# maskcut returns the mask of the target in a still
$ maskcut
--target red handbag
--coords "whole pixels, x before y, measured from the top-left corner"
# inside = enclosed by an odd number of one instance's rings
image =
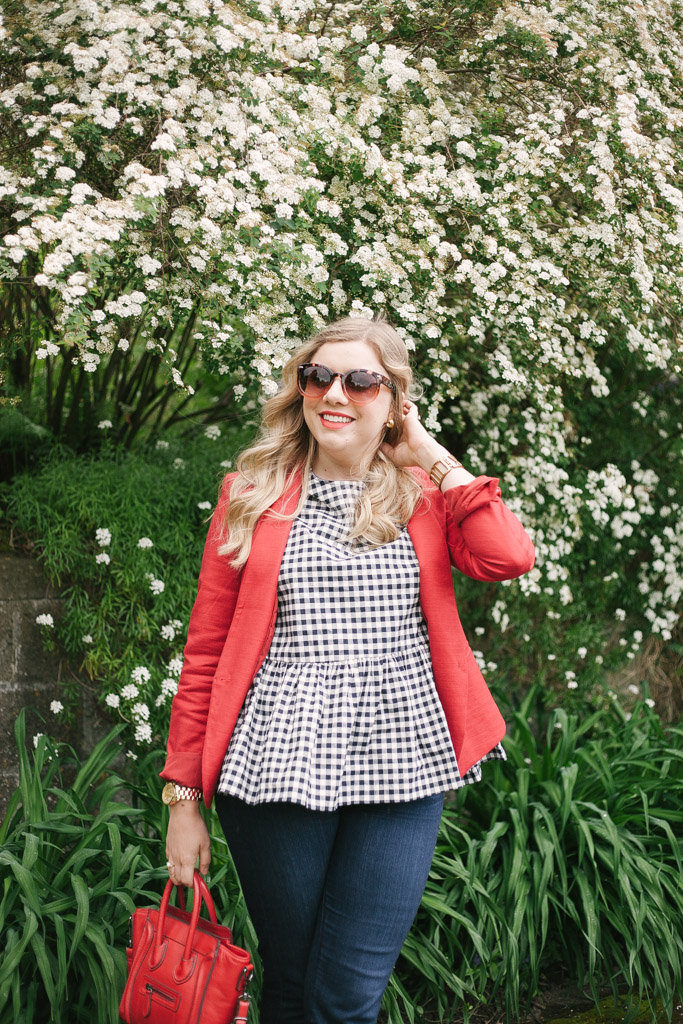
[[[254,972],[249,952],[232,944],[230,928],[218,924],[213,900],[201,875],[195,869],[193,883],[193,903],[191,913],[186,910],[183,889],[178,886],[181,908],[168,904],[174,884],[169,879],[166,884],[160,907],[136,909],[129,919],[129,944],[127,950],[128,976],[119,1007],[120,1019],[128,1024],[232,1024],[246,1022],[249,1003],[246,990]],[[210,920],[200,917],[202,900],[207,904]]]

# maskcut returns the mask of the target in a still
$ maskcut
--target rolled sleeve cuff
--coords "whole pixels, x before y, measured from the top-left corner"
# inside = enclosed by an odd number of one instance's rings
[[[498,478],[482,475],[467,483],[448,488],[443,494],[448,504],[449,510],[458,527],[466,517],[478,509],[500,499],[502,495]]]
[[[194,753],[178,753],[168,755],[166,762],[159,776],[166,781],[174,781],[189,787],[202,787],[202,755]]]

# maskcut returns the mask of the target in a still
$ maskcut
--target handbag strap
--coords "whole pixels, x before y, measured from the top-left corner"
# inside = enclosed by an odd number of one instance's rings
[[[203,877],[199,874],[199,884],[203,899],[207,906],[210,918],[213,923],[217,923],[217,917],[213,900],[209,890],[204,881]],[[181,885],[176,885],[177,898],[181,908],[184,912],[186,910],[185,887]]]
[[[209,890],[202,876],[195,870],[195,878],[198,878],[200,892],[204,902],[206,903],[210,919],[213,923],[217,923],[217,917],[214,902]]]
[[[193,903],[191,917],[183,954],[183,959],[189,959],[200,913],[202,901],[206,902],[210,918],[213,923],[217,923],[215,906],[207,886],[199,872],[195,869],[193,879]],[[169,878],[165,887],[160,906],[153,958],[156,962],[161,957],[161,948],[164,937],[164,929],[166,914],[174,884]],[[184,910],[184,893],[180,892],[179,898]]]

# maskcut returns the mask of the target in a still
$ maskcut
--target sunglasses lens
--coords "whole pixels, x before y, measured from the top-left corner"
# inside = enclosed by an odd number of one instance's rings
[[[298,368],[298,387],[301,394],[312,399],[318,399],[324,396],[330,388],[335,376],[326,366],[313,364],[305,364]],[[378,395],[380,384],[372,373],[364,370],[352,370],[343,376],[343,388],[347,398],[356,404],[363,404],[371,402]]]
[[[301,393],[311,398],[317,398],[322,397],[331,386],[332,377],[325,367],[317,366],[305,366],[299,369],[298,377],[299,389]]]
[[[362,404],[372,401],[378,394],[380,385],[376,378],[369,373],[363,370],[350,371],[346,378],[345,385],[347,396],[354,402],[358,404]]]

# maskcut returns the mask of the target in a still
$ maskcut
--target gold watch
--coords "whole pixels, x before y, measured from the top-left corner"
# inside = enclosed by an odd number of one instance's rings
[[[201,800],[202,796],[201,789],[197,787],[189,787],[180,785],[172,781],[166,783],[162,791],[162,800],[164,804],[171,806],[181,800]]]
[[[463,464],[453,456],[449,455],[437,460],[433,465],[429,473],[430,478],[435,485],[440,488],[444,478],[452,469],[460,468],[464,468]]]

